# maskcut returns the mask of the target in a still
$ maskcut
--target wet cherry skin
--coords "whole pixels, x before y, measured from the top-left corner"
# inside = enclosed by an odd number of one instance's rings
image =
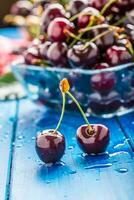
[[[99,16],[100,12],[96,9],[92,7],[88,7],[84,9],[81,13],[78,18],[78,27],[81,28],[85,28],[90,22],[91,16]]]
[[[87,125],[83,125],[78,128],[77,131],[77,140],[80,147],[85,153],[90,154],[96,154],[101,153],[105,151],[109,143],[110,137],[109,130],[106,126],[99,124],[92,124],[91,126],[93,130],[93,131],[90,135],[89,132],[88,127]]]
[[[68,19],[60,17],[58,18],[56,18],[49,24],[47,34],[48,32],[48,38],[52,41],[57,42],[61,42],[66,40],[68,35],[66,32],[66,30],[71,31],[69,32],[74,32],[74,27],[73,23],[71,23]]]
[[[88,1],[86,0],[71,0],[69,3],[68,9],[72,16],[80,12],[85,8],[87,7]]]
[[[45,163],[55,163],[59,161],[63,155],[65,151],[65,139],[63,135],[57,131],[56,133],[53,129],[49,130],[45,130],[39,134],[37,135],[36,140],[36,151],[40,159]]]
[[[58,17],[66,17],[66,13],[65,10],[61,4],[57,3],[52,3],[54,4],[49,4],[42,15],[42,31],[45,31],[46,33],[49,24],[52,20]]]
[[[132,56],[128,51],[126,48],[127,47],[117,46],[111,46],[113,47],[109,47],[106,52],[106,59],[108,64],[113,66],[119,64],[126,63],[132,61]]]

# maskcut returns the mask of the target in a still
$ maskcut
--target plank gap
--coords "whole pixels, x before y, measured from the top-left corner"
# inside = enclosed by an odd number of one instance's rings
[[[8,164],[8,169],[7,176],[6,185],[5,200],[9,200],[10,198],[10,190],[12,175],[13,158],[15,147],[16,146],[12,144],[14,143],[15,145],[16,135],[17,126],[18,122],[19,108],[19,101],[20,100],[16,99],[16,105],[15,109],[16,107],[15,114],[15,121],[14,119],[12,134],[10,146],[10,154]]]

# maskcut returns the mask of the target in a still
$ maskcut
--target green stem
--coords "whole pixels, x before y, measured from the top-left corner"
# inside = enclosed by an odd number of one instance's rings
[[[63,118],[65,110],[65,106],[66,100],[65,93],[62,92],[62,99],[63,101],[62,106],[62,110],[60,118],[56,128],[55,129],[54,133],[55,131],[56,133],[59,128]]]
[[[106,31],[105,31],[102,33],[98,35],[85,44],[85,46],[81,49],[83,50],[87,48],[88,48],[88,47],[92,41],[93,42],[94,42],[98,39],[113,31],[114,30],[108,30]]]
[[[80,105],[74,96],[68,91],[67,93],[70,97],[75,103],[80,111],[85,121],[89,128],[89,132],[90,134],[93,130],[84,112]]]
[[[109,7],[118,0],[110,0],[109,2],[108,0],[108,4],[107,2],[104,7],[103,7],[101,11],[101,15],[105,15],[104,14]]]

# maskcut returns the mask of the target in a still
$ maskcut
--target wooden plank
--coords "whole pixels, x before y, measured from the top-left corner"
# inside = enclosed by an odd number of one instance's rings
[[[0,140],[0,199],[3,200],[5,199],[5,194],[8,190],[9,177],[10,173],[11,160],[12,142],[13,138],[14,124],[16,116],[16,102],[14,101],[12,102],[0,102]]]
[[[126,137],[128,137],[130,145],[132,146],[133,152],[134,150],[134,112],[132,113],[130,113],[123,116],[118,117],[118,120],[122,129],[126,135]]]
[[[75,135],[77,127],[83,123],[83,121],[79,114],[75,113],[66,113],[60,131],[66,135],[67,145],[66,153],[62,160],[65,164],[48,168],[39,161],[35,151],[35,143],[34,139],[36,135],[37,131],[49,128],[55,128],[59,115],[56,111],[39,107],[31,103],[27,100],[23,100],[20,105],[19,122],[17,130],[17,134],[14,155],[12,176],[11,181],[10,200],[22,200],[26,199],[31,200],[38,200],[42,199],[51,200],[85,200],[89,199],[96,200],[128,200],[133,199],[134,193],[134,186],[133,182],[134,178],[134,166],[133,153],[122,132],[115,119],[102,120],[93,118],[91,120],[92,122],[105,123],[110,128],[111,134],[111,141],[108,150],[108,152],[102,155],[85,157],[76,143]]]

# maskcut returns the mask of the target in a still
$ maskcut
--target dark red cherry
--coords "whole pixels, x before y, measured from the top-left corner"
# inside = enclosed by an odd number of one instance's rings
[[[18,1],[12,5],[11,10],[11,14],[16,15],[20,15],[25,16],[29,15],[33,7],[32,3],[30,1],[24,0],[20,0],[22,1]]]
[[[79,68],[84,68],[89,69],[93,68],[97,61],[99,56],[98,50],[97,46],[93,43],[90,43],[88,47],[84,49],[83,50],[84,45],[82,44],[78,44],[73,46],[73,48],[69,49],[68,52],[67,56],[71,66],[74,68],[78,67]]]
[[[46,42],[40,45],[39,47],[39,51],[42,59],[48,59],[47,55],[49,47],[51,46],[51,42],[50,41],[46,41]]]
[[[73,23],[71,23],[68,19],[59,17],[60,18],[57,18],[52,21],[51,22],[48,27],[48,32],[47,30],[48,36],[48,38],[52,41],[57,42],[61,42],[66,40],[68,36],[68,33],[67,35],[66,30],[71,31],[69,32],[74,32],[74,27]]]
[[[126,32],[129,37],[129,38],[133,45],[134,45],[134,23],[133,25],[131,24],[127,24],[126,27]]]
[[[108,1],[109,0],[90,0],[90,5],[99,10],[101,10]]]
[[[99,17],[100,12],[96,9],[92,7],[88,7],[84,9],[81,13],[78,18],[78,27],[81,28],[85,28],[90,22],[91,16],[98,16]]]
[[[68,7],[68,11],[70,12],[72,16],[80,12],[85,8],[87,7],[88,3],[88,1],[86,0],[71,0],[69,3]]]
[[[95,69],[105,69],[111,67],[106,63],[100,63],[95,65]]]
[[[116,92],[114,91],[112,91],[106,95],[105,96],[98,93],[94,93],[89,96],[89,107],[93,113],[101,115],[105,113],[105,114],[109,114],[117,111],[121,105],[121,99],[120,95]]]
[[[55,163],[60,160],[63,155],[65,151],[65,140],[64,136],[60,133],[53,130],[45,130],[38,135],[37,134],[36,143],[36,151],[39,157],[43,162],[48,163]]]
[[[93,89],[101,93],[102,94],[106,94],[110,92],[114,87],[116,83],[116,80],[115,73],[111,72],[107,72],[105,73],[100,73],[92,76],[91,79],[91,85]]]
[[[108,63],[109,64],[113,66],[119,64],[130,62],[132,61],[132,56],[125,47],[115,46],[111,46],[113,47],[108,48],[106,52],[106,59]]]
[[[47,52],[47,57],[53,64],[65,67],[65,66],[67,63],[67,51],[68,49],[66,43],[55,42],[53,43],[52,43]]]
[[[66,13],[64,8],[61,4],[57,3],[52,3],[54,4],[49,4],[42,15],[42,30],[46,32],[48,27],[48,26],[52,20],[58,17],[63,17],[63,18],[65,17],[66,19]]]
[[[39,63],[40,59],[39,48],[38,50],[37,46],[32,46],[34,47],[31,47],[24,52],[24,59],[26,64],[35,65]]]
[[[110,137],[109,130],[106,126],[99,124],[92,124],[91,126],[93,130],[90,134],[89,131],[89,127],[87,125],[83,125],[78,128],[77,133],[77,140],[80,147],[85,153],[90,154],[96,154],[101,153],[105,151],[109,143]]]

